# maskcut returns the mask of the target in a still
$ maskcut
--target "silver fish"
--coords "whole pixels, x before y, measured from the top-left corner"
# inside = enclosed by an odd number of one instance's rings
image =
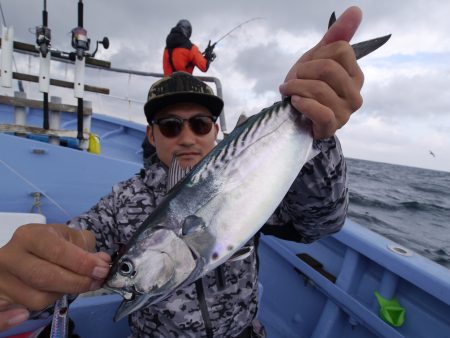
[[[170,295],[173,290],[194,281],[226,261],[248,242],[269,218],[286,194],[303,165],[308,161],[312,153],[312,140],[310,124],[285,100],[251,117],[238,127],[187,174],[169,193],[165,199],[136,232],[125,248],[125,253],[115,261],[106,282],[106,287],[121,294],[125,299],[115,316],[116,321],[139,308],[145,303],[154,303]]]
[[[314,156],[310,122],[294,109],[286,99],[249,118],[221,142],[178,183],[171,189],[165,199],[143,223],[124,248],[122,255],[116,258],[104,286],[121,294],[124,298],[113,319],[118,320],[144,306],[163,300],[176,290],[191,283],[230,259],[251,239],[273,213],[288,191],[304,164]],[[374,41],[373,50],[385,42]],[[367,44],[358,44],[367,50]]]

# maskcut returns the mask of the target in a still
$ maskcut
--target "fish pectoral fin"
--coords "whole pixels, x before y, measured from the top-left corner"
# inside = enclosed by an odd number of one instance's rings
[[[185,236],[190,234],[194,232],[199,229],[205,228],[206,226],[204,219],[198,216],[194,215],[190,215],[185,218],[185,219],[182,226],[182,235]]]
[[[136,295],[130,300],[126,300],[122,301],[122,302],[116,311],[114,318],[115,323],[116,322],[122,319],[142,307],[150,300],[151,296],[146,294],[141,294],[143,295]]]

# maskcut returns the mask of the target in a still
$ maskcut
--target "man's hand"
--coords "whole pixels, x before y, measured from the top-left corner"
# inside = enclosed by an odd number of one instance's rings
[[[0,300],[0,332],[4,331],[18,325],[29,318],[29,311],[25,308],[21,306],[12,306],[6,301]]]
[[[0,304],[4,311],[0,313],[0,330],[7,327],[8,319],[12,312],[20,310],[5,310],[10,306],[26,308],[30,310],[40,310],[53,303],[64,294],[76,294],[100,288],[109,270],[110,256],[105,253],[93,253],[95,249],[95,236],[89,231],[71,229],[61,224],[29,224],[18,228],[11,239],[4,247],[0,248]]]
[[[215,46],[215,43],[211,45],[211,39],[208,44],[208,45],[203,53],[204,57],[210,62],[214,61],[215,57],[216,59],[216,55],[213,51]]]
[[[291,102],[293,106],[311,120],[313,124],[313,134],[315,139],[322,139],[330,137],[349,120],[351,114],[360,108],[362,104],[362,98],[360,93],[364,80],[364,76],[356,61],[355,54],[349,43],[357,29],[362,19],[362,11],[357,7],[349,7],[330,28],[319,43],[300,58],[287,74],[285,81],[280,87],[280,91],[283,96],[291,96]]]
[[[206,55],[206,58],[210,63],[214,61],[217,56],[216,53],[212,52],[210,54],[209,53],[207,57]]]

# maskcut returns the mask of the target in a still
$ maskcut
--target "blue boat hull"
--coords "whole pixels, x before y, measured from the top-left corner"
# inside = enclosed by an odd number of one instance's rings
[[[280,240],[269,236],[262,236],[260,243],[261,304],[258,315],[272,337],[450,337],[450,271],[351,221],[347,221],[342,231],[337,234],[307,245]],[[0,184],[2,191],[0,198],[0,212],[40,212],[45,215],[48,223],[64,222],[89,208],[102,196],[109,192],[113,184],[138,173],[142,165],[142,154],[140,146],[145,134],[145,127],[116,119],[94,115],[92,122],[92,131],[99,135],[102,151],[100,156],[67,147],[56,146],[31,138],[25,138],[0,133]],[[77,333],[82,337],[125,337],[129,331],[127,321],[113,323],[112,318],[121,297],[114,295],[106,296],[79,297],[70,309],[70,315],[74,319]],[[375,290],[387,299],[396,298],[404,310],[404,323],[397,327],[387,323],[381,318]],[[35,326],[43,324],[30,321],[20,327],[0,334],[2,338],[30,330]],[[39,204],[34,193],[39,193]]]

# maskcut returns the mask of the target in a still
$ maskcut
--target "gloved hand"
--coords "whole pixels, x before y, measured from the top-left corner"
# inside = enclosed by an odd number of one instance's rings
[[[215,57],[216,59],[216,55],[213,51],[216,44],[211,44],[211,39],[208,44],[208,45],[203,53],[204,57],[210,62],[214,61]]]
[[[212,52],[211,54],[210,52],[210,55],[204,57],[207,59],[207,60],[211,62],[215,60],[216,56],[216,53]]]

